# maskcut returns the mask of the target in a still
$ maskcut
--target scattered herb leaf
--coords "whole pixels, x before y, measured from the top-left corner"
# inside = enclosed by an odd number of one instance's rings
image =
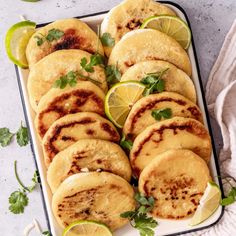
[[[13,136],[14,136],[14,133],[11,133],[9,129],[7,128],[0,128],[0,145],[3,147],[5,147],[10,144],[11,141]]]
[[[57,29],[54,28],[49,30],[47,35],[46,36],[41,34],[42,37],[41,37],[38,35],[34,36],[34,37],[36,40],[37,46],[41,46],[45,41],[49,42],[53,42],[52,41],[60,39],[64,34],[64,32],[58,29]]]
[[[108,84],[114,84],[120,81],[121,77],[121,74],[117,67],[117,64],[116,66],[114,65],[108,65],[107,67],[106,65],[105,71],[106,77]]]
[[[125,134],[122,134],[122,138],[120,142],[120,146],[124,148],[129,150],[130,151],[131,151],[133,144],[134,143],[130,140],[126,140]]]
[[[114,38],[111,37],[110,33],[103,33],[103,34],[100,39],[102,43],[103,46],[111,47],[115,45],[115,41]]]
[[[227,196],[228,197],[226,197],[221,200],[221,204],[222,206],[226,206],[231,204],[235,202],[236,200],[236,187],[231,186],[231,189]]]
[[[44,235],[47,236],[52,236],[52,235],[49,231],[45,231],[41,233]]]
[[[97,85],[101,84],[100,81],[97,81],[92,79],[88,76],[86,76],[84,75],[79,72],[75,71],[71,71],[66,74],[67,75],[62,76],[57,80],[54,82],[53,86],[54,88],[58,88],[63,89],[68,85],[71,87],[72,87],[76,86],[78,77],[85,79],[92,82]]]
[[[27,192],[29,193],[33,191],[38,183],[39,183],[39,175],[37,171],[36,170],[32,179],[33,184],[29,187],[26,187],[22,182],[19,177],[17,170],[17,161],[15,161],[14,164],[14,170],[15,176],[18,182],[22,189],[19,190],[12,193],[9,198],[9,205],[10,203],[9,209],[12,213],[17,214],[23,213],[24,211],[24,207],[28,205],[28,201]]]
[[[135,196],[135,200],[137,201],[138,205],[135,211],[129,211],[125,212],[120,215],[123,218],[128,218],[132,227],[136,228],[139,232],[141,236],[154,236],[154,233],[153,228],[154,228],[158,225],[157,221],[152,218],[153,217],[148,217],[147,214],[150,210],[151,211],[154,206],[154,198],[152,197],[147,198],[139,193],[138,192]]]
[[[141,82],[142,83],[146,86],[146,88],[143,93],[144,96],[146,96],[155,92],[163,92],[165,87],[165,82],[161,78],[163,75],[168,69],[168,68],[159,72],[149,73],[148,72],[147,76],[142,79]]]
[[[52,28],[54,29],[51,29],[49,30],[47,35],[46,38],[47,41],[52,42],[52,41],[60,39],[64,34],[64,32],[58,29]]]
[[[24,127],[21,122],[21,125],[16,134],[17,143],[22,147],[22,146],[26,146],[29,142],[29,136],[27,127]]]
[[[28,198],[24,190],[19,190],[12,193],[11,194],[9,198],[9,205],[10,203],[9,209],[12,213],[17,214],[23,213],[24,211],[25,206],[29,205],[28,204]]]
[[[93,67],[97,65],[104,65],[105,58],[104,60],[104,58],[101,54],[98,53],[91,55],[89,64],[86,57],[82,58],[80,64],[83,69],[88,72],[94,72],[94,68]]]
[[[162,109],[156,109],[151,112],[152,118],[153,116],[156,120],[160,121],[162,118],[167,119],[171,118],[172,116],[172,110],[169,108],[164,108]]]
[[[41,0],[23,0],[21,1],[30,2],[37,2]]]

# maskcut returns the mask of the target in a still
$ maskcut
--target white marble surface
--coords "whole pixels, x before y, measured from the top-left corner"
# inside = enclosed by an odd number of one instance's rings
[[[121,0],[42,0],[37,3],[29,3],[18,0],[0,0],[0,59],[1,63],[0,70],[0,127],[9,127],[12,131],[16,131],[24,117],[15,74],[14,68],[11,62],[7,59],[4,48],[4,37],[7,29],[13,24],[19,21],[19,15],[24,14],[28,19],[40,23],[51,21],[56,19],[82,15],[106,10],[117,4]],[[47,227],[39,188],[29,195],[29,206],[25,208],[25,213],[21,215],[15,215],[9,212],[8,207],[8,198],[11,193],[19,188],[14,176],[13,165],[14,160],[18,160],[19,173],[23,180],[26,184],[30,183],[35,167],[31,151],[30,146],[20,148],[15,141],[8,147],[4,148],[0,148],[0,231],[1,236],[18,236],[23,235],[23,230],[26,225],[31,222],[33,218],[37,218],[45,230]],[[189,16],[195,41],[204,86],[211,68],[217,56],[225,36],[233,20],[236,16],[236,0],[174,0],[172,1],[181,4]],[[217,150],[220,146],[220,135],[217,131],[217,126],[214,125],[214,137],[216,141]],[[38,233],[31,233],[35,236]]]

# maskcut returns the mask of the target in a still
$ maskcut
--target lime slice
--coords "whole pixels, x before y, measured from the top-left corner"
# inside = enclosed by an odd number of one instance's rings
[[[136,101],[142,97],[142,94],[146,86],[141,83],[133,81],[129,81],[127,82],[122,82],[118,83],[109,90],[106,96],[105,101],[105,112],[107,116],[117,127],[122,128],[129,113],[129,112]]]
[[[190,225],[193,226],[197,225],[209,218],[216,210],[219,207],[221,199],[221,192],[219,188],[215,183],[211,182],[209,182],[203,196],[202,197],[200,201],[200,203],[197,209],[190,222]]]
[[[6,51],[8,56],[14,63],[22,68],[28,68],[28,64],[25,53],[26,47],[30,38],[35,31],[36,24],[33,22],[27,21],[23,21],[14,25],[8,30],[6,35],[5,42]]]
[[[80,220],[82,221],[77,221],[71,224],[67,227],[64,230],[62,236],[96,236],[112,236],[112,233],[108,227],[104,224],[99,222],[88,220]]]
[[[174,16],[162,15],[160,16],[153,16],[146,19],[144,21],[140,28],[149,28],[158,30],[170,36],[180,43],[180,44],[185,50],[189,47],[191,40],[191,32],[188,26],[184,21],[179,18]]]

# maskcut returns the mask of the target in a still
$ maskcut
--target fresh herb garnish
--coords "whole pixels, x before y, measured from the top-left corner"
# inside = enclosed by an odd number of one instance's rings
[[[163,74],[168,70],[168,68],[159,72],[149,73],[148,73],[146,77],[143,78],[140,82],[144,84],[146,87],[146,88],[143,93],[144,96],[146,96],[155,92],[163,92],[165,88],[165,83],[163,79],[160,78],[164,75]]]
[[[225,180],[228,185],[229,183],[230,189],[226,197],[221,200],[221,205],[223,206],[227,206],[235,202],[236,200],[236,187],[232,185],[231,181],[232,179],[234,183],[236,182],[234,178],[232,177],[228,176],[223,179]],[[219,177],[221,178],[220,175]]]
[[[0,128],[0,145],[3,147],[5,147],[10,144],[11,141],[14,135],[16,135],[17,142],[22,148],[22,146],[26,146],[29,142],[29,138],[28,131],[27,127],[24,127],[21,122],[21,125],[17,132],[18,133],[11,133],[9,129],[7,128]]]
[[[14,136],[14,133],[11,133],[9,129],[7,128],[0,128],[0,145],[3,147],[5,147],[10,144],[11,141],[13,136]]]
[[[167,119],[171,118],[172,116],[172,110],[169,108],[164,108],[162,109],[156,109],[151,112],[152,118],[153,116],[156,120],[160,121],[162,118]]]
[[[121,75],[120,71],[118,69],[116,64],[116,66],[114,65],[108,65],[107,67],[106,65],[105,71],[106,77],[108,84],[114,84],[120,81]]]
[[[43,37],[41,37],[38,35],[34,36],[34,37],[36,40],[37,46],[41,46],[45,41],[49,42],[53,42],[52,41],[60,39],[64,34],[64,32],[58,29],[57,29],[54,28],[49,30],[47,35],[46,36],[42,34],[39,34]]]
[[[62,76],[57,80],[54,82],[53,86],[54,88],[58,88],[63,89],[68,85],[71,87],[72,87],[76,86],[78,78],[82,78],[92,82],[97,85],[101,84],[100,81],[97,81],[92,79],[88,76],[85,76],[80,73],[81,72],[75,71],[71,71],[66,74],[67,75]]]
[[[21,1],[30,2],[37,2],[41,0],[23,0]]]
[[[21,126],[18,130],[16,134],[17,143],[22,147],[22,146],[26,146],[29,142],[29,136],[27,127],[24,127],[21,122]]]
[[[9,205],[10,203],[9,209],[12,213],[17,214],[23,213],[24,211],[25,206],[29,205],[28,204],[28,201],[27,192],[29,193],[33,191],[38,183],[39,183],[39,175],[37,171],[36,170],[32,179],[33,184],[29,187],[26,187],[22,182],[19,177],[17,170],[17,161],[15,161],[14,164],[14,171],[17,181],[21,187],[22,188],[18,190],[13,192],[10,196],[9,199]]]
[[[45,231],[41,233],[44,235],[47,236],[52,236],[52,235],[49,231]]]
[[[24,190],[19,190],[12,193],[11,194],[9,198],[9,205],[10,203],[9,209],[12,213],[17,214],[23,213],[24,211],[25,206],[29,205],[28,204],[28,198]]]
[[[96,53],[92,55],[91,54],[90,61],[91,62],[88,62],[86,57],[82,58],[80,64],[83,69],[87,72],[94,72],[94,68],[93,67],[97,65],[104,65],[104,60],[105,60],[103,56],[101,54],[97,53]]]
[[[131,151],[133,144],[134,143],[130,140],[126,140],[125,134],[122,134],[122,138],[120,142],[120,146],[124,148],[129,150],[130,151]]]
[[[136,228],[139,232],[141,236],[154,236],[154,232],[153,229],[158,225],[157,221],[152,218],[153,217],[148,217],[147,214],[149,212],[153,209],[154,205],[154,198],[152,197],[147,198],[138,192],[135,196],[135,200],[137,201],[138,205],[138,207],[134,210],[136,211],[129,211],[125,212],[120,215],[123,218],[128,218],[132,227]]]
[[[64,89],[69,83],[70,87],[74,87],[77,83],[77,72],[71,71],[69,72],[65,75],[61,76],[59,79],[54,82],[53,87],[57,88]]]
[[[114,38],[111,37],[110,33],[103,33],[103,34],[100,38],[101,41],[103,46],[111,47],[115,45],[115,42]]]

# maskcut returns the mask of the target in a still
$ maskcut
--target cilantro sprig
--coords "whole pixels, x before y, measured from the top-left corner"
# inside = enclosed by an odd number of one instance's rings
[[[111,37],[111,34],[109,33],[103,33],[101,37],[100,38],[101,41],[103,46],[111,47],[115,45],[115,39]]]
[[[68,85],[71,87],[77,86],[76,85],[78,81],[78,78],[81,78],[90,81],[95,84],[99,86],[102,83],[99,81],[97,81],[93,79],[88,76],[86,76],[82,74],[78,71],[69,71],[68,73],[62,76],[57,80],[54,82],[53,86],[54,88],[58,88],[63,89]]]
[[[149,73],[148,73],[146,77],[143,78],[140,82],[144,84],[146,87],[146,88],[143,93],[144,96],[146,96],[155,92],[163,92],[165,88],[165,83],[163,79],[161,79],[162,77],[166,72],[169,68],[168,68],[159,72]]]
[[[89,63],[87,59],[88,58],[83,57],[81,60],[80,64],[83,69],[87,72],[91,72],[90,73],[94,72],[94,68],[93,67],[97,65],[103,65],[104,67],[105,60],[104,56],[100,55],[102,54],[96,53],[92,55],[91,55]]]
[[[16,214],[20,214],[24,212],[24,208],[28,205],[28,201],[29,201],[27,194],[28,193],[32,192],[40,181],[38,172],[36,170],[32,179],[32,184],[28,187],[26,187],[20,179],[17,170],[17,161],[15,161],[14,164],[14,170],[15,176],[17,181],[21,187],[22,188],[12,193],[11,194],[9,198],[9,209],[12,213]]]
[[[172,112],[171,108],[164,108],[162,109],[156,109],[151,112],[152,117],[159,121],[163,118],[166,119],[168,119],[172,117]]]
[[[14,133],[11,133],[9,129],[7,128],[0,128],[0,145],[3,147],[5,147],[10,144],[11,141],[14,135]]]
[[[224,180],[225,180],[228,185],[229,183],[230,189],[226,197],[221,200],[221,205],[223,206],[227,206],[233,204],[236,200],[236,186],[233,186],[233,185],[230,180],[233,180],[234,184],[236,182],[235,179],[229,176],[225,177]]]
[[[107,81],[109,85],[111,85],[119,82],[121,78],[121,74],[119,70],[118,69],[117,64],[116,66],[114,65],[108,65],[107,67],[106,65],[105,72]]]
[[[148,217],[147,213],[151,211],[153,209],[154,205],[154,198],[152,197],[148,197],[148,198],[139,193],[135,193],[135,200],[137,201],[138,205],[135,211],[129,211],[125,212],[120,215],[123,218],[128,218],[130,222],[131,226],[138,230],[140,234],[140,236],[154,236],[154,231],[153,229],[158,225],[157,221],[152,218],[153,217]]]
[[[26,146],[29,142],[29,136],[27,127],[24,127],[21,122],[21,125],[17,132],[15,133],[10,132],[9,128],[3,127],[5,128],[0,128],[0,144],[3,148],[4,147],[8,146],[11,142],[12,138],[16,135],[16,139],[19,146]]]
[[[131,140],[127,140],[125,135],[123,132],[122,137],[120,142],[120,146],[124,148],[124,149],[128,149],[130,152],[133,146],[133,142]]]
[[[37,46],[41,46],[44,42],[49,42],[49,43],[55,40],[57,40],[61,38],[64,34],[64,32],[58,29],[53,28],[48,31],[47,35],[40,34],[41,36],[41,37],[38,35],[34,36],[35,40],[36,39]]]

